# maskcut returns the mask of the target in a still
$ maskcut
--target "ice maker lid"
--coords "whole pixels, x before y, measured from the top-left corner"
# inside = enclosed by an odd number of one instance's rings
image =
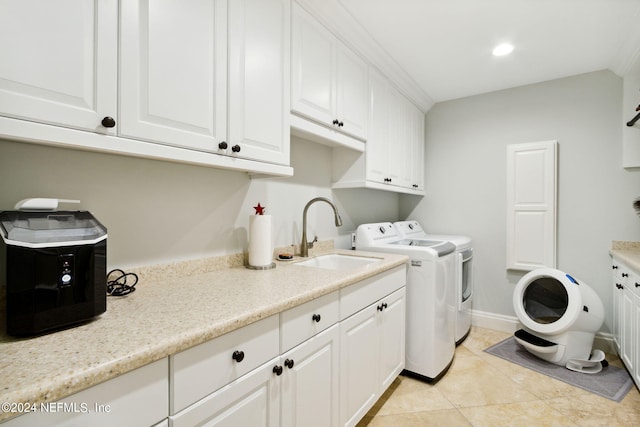
[[[6,244],[11,245],[37,248],[38,247],[67,246],[93,244],[107,238],[107,229],[90,213],[86,211],[5,211],[0,213],[0,227],[3,239]]]

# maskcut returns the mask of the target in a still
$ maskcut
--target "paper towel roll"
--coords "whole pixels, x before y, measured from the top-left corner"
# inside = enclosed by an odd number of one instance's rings
[[[273,253],[271,241],[271,215],[250,215],[249,234],[249,266],[259,267],[268,266],[273,262],[272,257]]]

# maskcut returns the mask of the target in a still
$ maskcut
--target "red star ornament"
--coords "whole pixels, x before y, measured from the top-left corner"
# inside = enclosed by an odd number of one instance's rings
[[[257,204],[259,205],[252,207],[254,208],[256,212],[254,213],[257,215],[264,215],[264,209],[265,211],[266,207],[260,205],[260,203]]]

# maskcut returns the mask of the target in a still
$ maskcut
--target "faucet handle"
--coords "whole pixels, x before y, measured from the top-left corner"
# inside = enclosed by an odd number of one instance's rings
[[[318,237],[316,236],[314,236],[314,239],[310,242],[308,242],[308,248],[313,248],[315,242],[316,243],[318,241]]]

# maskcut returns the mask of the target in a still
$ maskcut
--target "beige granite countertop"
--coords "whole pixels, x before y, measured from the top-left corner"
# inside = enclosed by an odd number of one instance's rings
[[[22,402],[37,403],[57,400],[94,385],[272,315],[357,282],[407,262],[407,256],[342,250],[331,250],[328,252],[379,257],[380,261],[352,270],[328,270],[299,266],[292,262],[278,262],[274,270],[252,270],[239,266],[207,272],[192,272],[185,276],[179,274],[182,265],[177,264],[165,270],[162,276],[149,271],[139,274],[141,278],[135,292],[125,297],[108,297],[107,311],[96,319],[80,326],[32,338],[23,339],[0,335],[0,402]],[[0,420],[17,414],[0,413]]]
[[[626,264],[628,267],[640,272],[640,242],[620,241],[613,241],[611,251],[610,249],[610,254]]]

